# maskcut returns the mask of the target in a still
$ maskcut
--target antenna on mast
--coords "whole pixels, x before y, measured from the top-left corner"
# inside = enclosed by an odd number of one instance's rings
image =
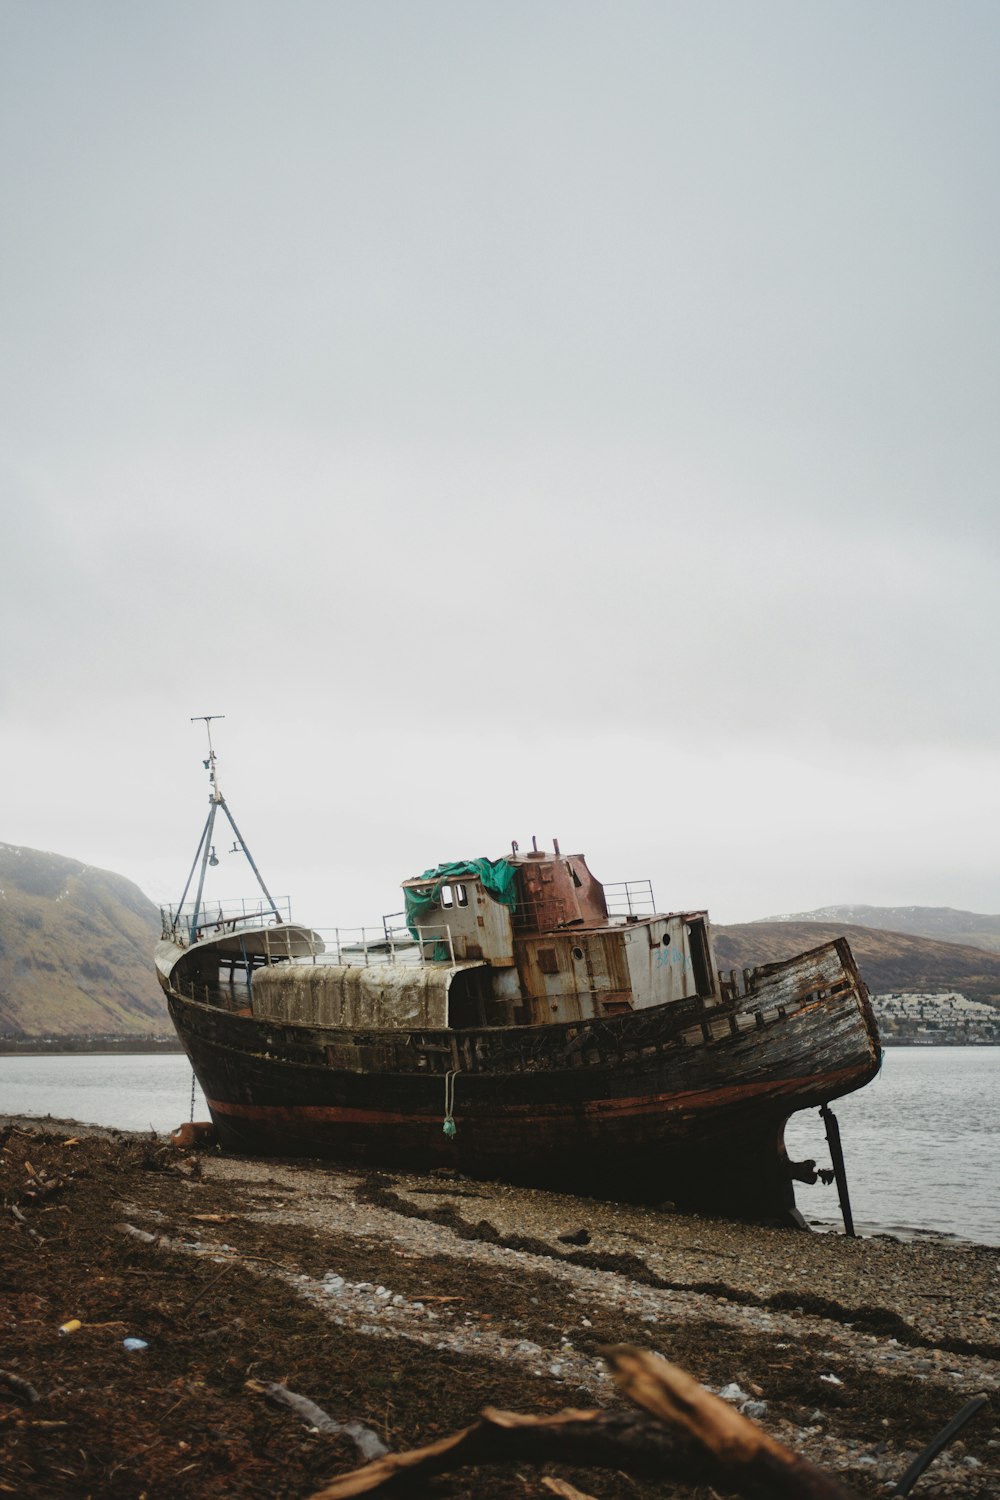
[[[212,743],[211,722],[226,715],[191,716],[191,722],[205,721],[210,755],[202,762],[209,774],[210,786],[210,810],[179,905],[178,911],[182,908],[200,859],[200,870],[196,896],[189,924],[189,941],[196,942],[207,867],[219,864],[212,841],[215,817],[220,807],[224,812],[235,837],[233,851],[244,853],[270,909],[279,923],[283,920],[277,906],[267,887],[226,803],[219,784],[216,754]]]
[[[203,763],[205,768],[209,773],[210,784],[212,789],[210,801],[220,804],[223,800],[219,786],[217,771],[217,760],[212,742],[210,725],[213,720],[222,719],[226,715],[191,716],[191,722],[205,721],[209,751],[209,756]]]

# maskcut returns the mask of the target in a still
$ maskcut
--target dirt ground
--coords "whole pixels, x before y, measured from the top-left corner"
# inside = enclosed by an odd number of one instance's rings
[[[1000,1494],[1000,1256],[987,1250],[915,1256],[905,1246],[852,1243],[671,1216],[634,1218],[603,1205],[463,1182],[335,1170],[317,1164],[228,1162],[213,1153],[185,1157],[160,1140],[44,1123],[0,1128],[0,1493],[28,1497],[304,1497],[361,1462],[349,1436],[320,1433],[262,1389],[272,1382],[308,1398],[338,1422],[360,1421],[394,1451],[428,1442],[468,1424],[486,1404],[536,1414],[618,1401],[600,1372],[600,1347],[620,1341],[657,1349],[716,1391],[735,1383],[769,1431],[839,1475],[859,1495],[878,1495],[971,1395],[986,1389],[992,1400],[913,1493],[973,1497]],[[711,1494],[614,1473],[519,1466],[473,1470],[435,1482],[435,1495],[544,1496],[543,1474],[557,1474],[597,1500]],[[828,1267],[806,1291],[795,1276],[810,1257]],[[887,1297],[873,1301],[864,1276],[886,1283]]]

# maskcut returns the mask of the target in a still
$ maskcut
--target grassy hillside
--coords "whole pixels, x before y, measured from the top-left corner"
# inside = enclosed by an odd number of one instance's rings
[[[152,950],[160,931],[158,910],[136,886],[121,876],[64,857],[0,843],[0,1035],[24,1037],[53,1036],[172,1034],[172,1028],[152,964]],[[959,990],[967,996],[1000,1004],[1000,952],[990,952],[970,936],[962,944],[840,920],[813,921],[810,916],[713,928],[720,968],[743,968],[791,956],[842,935],[847,936],[869,987],[875,992]],[[873,913],[954,930],[957,919],[972,919],[978,942],[990,936],[988,924],[995,922],[1000,945],[1000,919],[936,908],[827,908],[827,912]]]
[[[880,931],[865,926],[803,920],[786,920],[713,927],[718,966],[723,969],[749,967],[791,956],[841,936],[847,937],[868,987],[875,992],[958,990],[971,998],[1000,1002],[1000,955],[969,944],[950,943],[894,931]]]
[[[163,997],[153,971],[152,950],[160,929],[158,910],[136,886],[121,876],[56,855],[0,843],[0,1033],[17,1036],[156,1033],[169,1034],[172,1030]]]
[[[844,924],[873,928],[886,932],[908,933],[944,943],[972,946],[1000,953],[1000,915],[989,915],[957,909],[920,906],[887,907],[842,905],[822,908],[813,911],[766,919],[770,922],[818,922]]]

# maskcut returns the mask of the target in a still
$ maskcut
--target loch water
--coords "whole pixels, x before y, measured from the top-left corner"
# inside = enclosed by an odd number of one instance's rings
[[[160,1054],[85,1054],[0,1057],[0,1113],[33,1116],[46,1116],[125,1130],[167,1133],[191,1117],[192,1069],[184,1053]],[[201,1088],[195,1085],[194,1119],[208,1119],[208,1109]]]
[[[947,1236],[1000,1246],[1000,1047],[898,1047],[887,1049],[881,1076],[864,1089],[833,1104],[840,1126],[856,1229],[862,1234],[889,1233],[908,1238]],[[0,1113],[54,1117],[132,1130],[169,1131],[191,1116],[192,1071],[184,1055],[112,1055],[0,1057]],[[824,1127],[817,1110],[794,1115],[785,1133],[789,1154],[796,1160],[813,1157],[821,1167],[830,1165]],[[806,1219],[818,1228],[837,1228],[841,1222],[835,1186],[796,1185],[797,1202]],[[194,1118],[208,1118],[204,1097],[195,1089]]]
[[[858,1233],[884,1232],[909,1237],[922,1234],[947,1235],[1000,1246],[1000,1047],[886,1047],[881,1075],[863,1089],[832,1103],[840,1128],[852,1209]],[[813,1157],[821,1167],[831,1165],[824,1126],[817,1110],[795,1114],[786,1128],[786,1144],[793,1161]],[[809,1222],[842,1225],[835,1187],[796,1185],[797,1204]]]

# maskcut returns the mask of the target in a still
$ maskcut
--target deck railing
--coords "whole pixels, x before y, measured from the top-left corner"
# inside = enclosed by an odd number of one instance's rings
[[[193,902],[160,908],[162,937],[186,946],[193,940],[253,933],[256,939],[252,957],[258,963],[283,962],[369,966],[378,963],[417,965],[446,962],[454,966],[455,954],[450,925],[416,925],[416,937],[397,912],[383,917],[381,926],[315,928],[291,921],[291,904],[287,897],[278,899],[272,908],[261,901],[241,898],[217,901],[199,909],[197,929],[191,930],[196,908]]]
[[[656,910],[651,881],[647,879],[608,883],[603,886],[609,915],[614,917],[647,916],[654,914]]]
[[[451,930],[448,925],[417,925],[415,938],[407,928],[308,928],[297,924],[286,928],[277,924],[259,930],[264,964],[290,962],[297,965],[367,967],[378,964],[421,966],[432,963],[456,964]]]
[[[277,898],[273,907],[260,898],[244,898],[238,897],[204,902],[198,909],[197,931],[204,936],[267,924],[274,925],[291,922],[291,903],[288,897]],[[182,905],[160,906],[162,937],[187,944],[191,940],[193,923],[196,913],[195,902],[187,902]]]

